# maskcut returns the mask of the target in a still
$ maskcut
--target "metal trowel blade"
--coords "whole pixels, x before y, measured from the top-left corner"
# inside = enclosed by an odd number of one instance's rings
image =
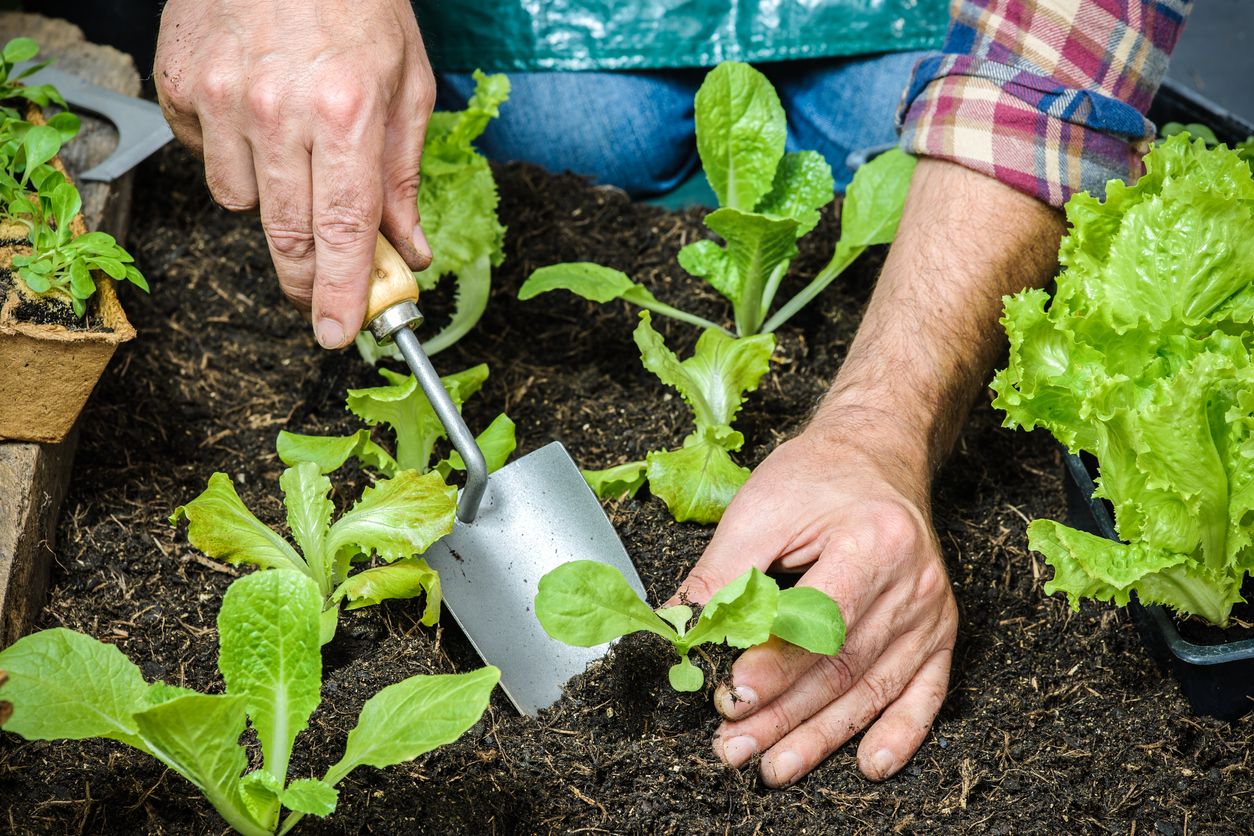
[[[606,653],[608,644],[587,648],[569,646],[549,637],[535,617],[533,605],[540,577],[563,563],[583,559],[597,560],[618,568],[641,597],[646,597],[642,582],[601,506],[564,447],[556,441],[509,464],[489,476],[487,492],[473,523],[456,522],[454,530],[425,553],[428,563],[439,572],[445,603],[481,657],[502,670],[501,687],[520,711],[533,716],[559,698],[564,684]]]

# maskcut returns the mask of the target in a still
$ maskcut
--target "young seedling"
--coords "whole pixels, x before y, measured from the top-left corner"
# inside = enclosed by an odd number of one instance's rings
[[[452,320],[422,345],[428,355],[433,355],[453,345],[474,327],[483,315],[491,292],[491,269],[500,265],[504,257],[503,243],[506,230],[497,217],[498,191],[489,163],[471,144],[482,134],[491,119],[499,116],[499,107],[509,98],[510,84],[506,75],[488,75],[475,71],[476,89],[463,112],[434,112],[428,124],[421,162],[421,179],[418,198],[422,226],[433,253],[432,264],[414,275],[422,290],[432,290],[442,278],[451,275],[456,278],[457,300]],[[364,359],[373,364],[380,356],[401,359],[394,345],[379,346],[369,334],[364,331],[356,343]]]
[[[347,409],[372,427],[384,423],[393,431],[395,456],[372,440],[370,428],[345,436],[314,436],[281,431],[277,441],[278,456],[289,466],[304,462],[315,462],[324,474],[332,472],[352,458],[390,478],[404,469],[424,473],[433,470],[446,480],[452,471],[465,469],[461,457],[454,451],[446,458],[433,463],[436,443],[446,437],[446,432],[414,376],[397,374],[386,369],[379,369],[389,385],[348,391]],[[515,424],[502,413],[476,438],[491,471],[500,469],[515,449]],[[488,366],[481,364],[440,379],[459,411],[467,399],[479,391],[489,374]]]
[[[1251,521],[1254,513],[1254,310],[1254,175],[1239,154],[1222,146],[1212,147],[1183,133],[1158,144],[1145,158],[1146,172],[1134,186],[1111,180],[1103,201],[1081,192],[1065,206],[1070,227],[1058,253],[1062,268],[1052,300],[1043,290],[1027,290],[1006,298],[1003,322],[1010,340],[1009,364],[991,383],[1007,426],[1044,427],[1072,451],[1095,455],[1100,467],[1098,495],[1112,503],[1121,542],[1110,541],[1046,519],[1030,523],[1029,542],[1055,570],[1044,591],[1063,591],[1076,610],[1082,597],[1126,605],[1132,596],[1224,625],[1254,564]]]
[[[81,197],[72,183],[61,181],[49,193],[50,217],[42,216],[29,196],[20,196],[10,203],[10,215],[27,222],[31,229],[30,240],[34,251],[33,255],[13,255],[12,262],[18,275],[32,292],[60,297],[69,301],[76,315],[82,318],[86,313],[86,304],[98,289],[92,272],[98,270],[117,280],[125,280],[147,292],[149,285],[134,265],[132,256],[109,234],[97,231],[75,236],[71,226],[81,207]],[[31,222],[17,213],[24,207],[31,211]]]
[[[217,622],[220,649],[218,666],[226,685],[224,694],[205,694],[161,682],[147,683],[136,665],[113,646],[65,628],[45,630],[19,640],[0,654],[9,682],[0,677],[0,694],[12,708],[11,717],[0,711],[0,726],[28,740],[111,738],[152,756],[196,786],[230,826],[245,836],[287,833],[307,814],[326,817],[336,810],[339,782],[360,765],[383,768],[413,760],[438,747],[453,742],[481,718],[500,673],[494,666],[459,675],[418,675],[384,688],[365,702],[348,737],[343,755],[318,778],[287,779],[293,743],[320,702],[322,664],[318,638],[322,597],[316,584],[302,573],[284,569],[247,575],[233,581],[224,598]],[[251,724],[262,754],[260,768],[249,770],[250,757],[239,738]]]
[[[43,107],[54,104],[63,108],[67,107],[66,102],[54,86],[48,84],[38,85],[28,85],[20,83],[22,79],[32,75],[53,62],[47,61],[35,63],[16,73],[16,65],[32,60],[38,55],[39,45],[29,37],[18,37],[7,42],[0,53],[0,118],[22,119],[25,115],[10,105],[15,102],[23,102]]]
[[[316,463],[304,462],[285,469],[280,479],[290,532],[300,551],[259,520],[245,507],[226,473],[214,473],[205,492],[173,512],[171,524],[187,518],[189,542],[208,556],[230,563],[245,563],[264,569],[291,569],[299,572],[316,584],[321,600],[323,644],[333,638],[341,601],[350,609],[427,594],[421,623],[432,626],[438,619],[441,598],[439,576],[418,554],[453,529],[457,491],[436,474],[404,470],[364,491],[359,501],[332,523],[331,483]],[[376,554],[385,564],[352,573],[355,564],[368,560]]]
[[[796,242],[819,224],[819,210],[833,200],[833,179],[827,162],[816,151],[785,152],[786,116],[774,90],[764,75],[746,64],[727,61],[710,72],[696,95],[695,112],[698,153],[720,205],[704,221],[725,243],[703,240],[687,245],[678,254],[679,265],[692,276],[706,280],[732,303],[736,334],[745,336],[774,332],[813,299],[871,245],[890,243],[895,235],[915,159],[896,149],[881,155],[858,170],[841,207],[841,235],[830,262],[791,299],[770,315],[777,291],[797,250]],[[564,289],[601,304],[620,298],[647,310],[707,329],[722,326],[657,300],[650,291],[619,271],[591,262],[551,265],[536,270],[520,289],[519,298],[525,300],[554,289]]]
[[[600,471],[584,471],[585,478],[601,499],[635,493],[647,479],[652,493],[663,500],[677,522],[717,523],[730,500],[749,476],[750,470],[734,463],[730,454],[743,446],[744,436],[730,426],[749,391],[755,390],[768,369],[774,346],[774,335],[766,334],[736,339],[716,329],[706,330],[699,339],[693,356],[681,361],[651,326],[650,312],[643,311],[634,335],[644,366],[680,394],[692,411],[694,427],[679,449],[649,452],[644,461],[632,462]]]
[[[772,635],[816,653],[835,656],[843,645],[845,628],[838,604],[827,595],[812,587],[795,587],[781,591],[775,581],[754,567],[711,596],[694,622],[693,607],[683,604],[654,610],[641,600],[616,568],[594,561],[574,561],[558,567],[541,578],[535,602],[536,616],[547,633],[561,642],[582,647],[596,646],[634,632],[647,631],[669,640],[680,659],[669,671],[669,682],[676,691],[698,691],[704,683],[704,672],[690,661],[688,653],[702,644],[723,643],[736,648],[748,648],[765,642]]]

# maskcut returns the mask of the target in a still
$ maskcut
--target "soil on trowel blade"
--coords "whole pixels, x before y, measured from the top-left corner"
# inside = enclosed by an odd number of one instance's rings
[[[1077,613],[1041,590],[1051,571],[1025,547],[1028,520],[1065,515],[1058,448],[1049,438],[1006,430],[982,401],[940,478],[934,517],[963,619],[947,702],[918,754],[893,780],[871,784],[855,770],[856,738],[802,782],[784,792],[766,789],[752,769],[726,769],[711,752],[710,684],[726,676],[733,654],[719,651],[701,693],[674,694],[665,681],[672,651],[654,636],[633,637],[571,684],[566,697],[537,720],[520,718],[498,692],[485,718],[458,742],[398,768],[360,768],[341,784],[338,810],[327,820],[306,818],[297,831],[308,833],[1011,833],[1248,833],[1254,810],[1254,716],[1232,725],[1192,716],[1173,682],[1148,660],[1124,611],[1086,603]],[[217,692],[215,617],[225,588],[240,571],[200,556],[165,519],[219,471],[229,474],[246,504],[274,527],[284,524],[273,439],[279,430],[344,434],[359,425],[343,408],[345,389],[380,382],[354,353],[317,350],[305,321],[281,298],[256,219],[230,216],[211,204],[196,160],[172,146],[140,168],[131,247],[154,292],[128,295],[127,306],[140,338],[122,347],[86,413],[73,483],[62,511],[50,597],[40,627],[69,626],[118,645],[150,678]],[[583,467],[606,467],[682,441],[690,422],[683,402],[641,367],[631,336],[637,315],[622,302],[598,306],[561,292],[519,303],[516,288],[535,267],[567,260],[593,260],[624,270],[663,300],[725,322],[729,306],[677,267],[674,254],[686,243],[707,234],[698,211],[675,213],[629,202],[621,193],[519,164],[498,168],[508,249],[487,314],[469,338],[435,359],[444,373],[487,361],[492,377],[465,409],[472,428],[505,411],[516,421],[521,453],[559,438]],[[18,833],[223,833],[226,826],[185,779],[117,742],[27,742],[7,734],[0,741],[0,826]],[[323,703],[297,741],[292,777],[314,776],[337,758],[363,701],[384,686],[416,673],[465,671],[480,664],[452,621],[422,628],[419,603],[397,602],[345,614],[326,658]],[[751,467],[801,426],[843,358],[883,256],[871,252],[782,331],[773,369],[736,424],[748,440],[740,459]],[[671,522],[662,503],[646,494],[606,505],[655,602],[665,600],[702,552],[712,529]],[[838,226],[831,209],[795,261],[790,287],[827,261]],[[336,475],[335,500],[341,507],[359,495],[366,478],[352,470]],[[692,328],[654,318],[673,348],[687,354],[697,335]],[[431,328],[449,313],[452,287],[425,294]]]

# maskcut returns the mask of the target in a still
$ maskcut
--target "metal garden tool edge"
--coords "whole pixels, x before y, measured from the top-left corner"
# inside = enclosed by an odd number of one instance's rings
[[[408,266],[382,234],[377,238],[366,317],[369,328],[379,342],[394,341],[466,464],[467,483],[460,493],[454,530],[425,553],[426,561],[439,572],[445,603],[481,657],[501,669],[501,687],[520,711],[533,716],[559,698],[563,684],[607,651],[609,644],[588,648],[571,647],[550,637],[539,624],[532,609],[538,583],[543,574],[570,560],[592,559],[617,567],[642,599],[646,597],[643,585],[622,544],[599,503],[566,450],[557,441],[517,459],[489,476],[481,451],[412,330],[424,320],[417,306],[418,290]]]
[[[112,182],[174,138],[158,104],[128,96],[100,87],[72,74],[48,66],[24,79],[24,83],[53,84],[74,109],[94,113],[110,121],[118,131],[118,144],[108,158],[77,176],[79,180]]]

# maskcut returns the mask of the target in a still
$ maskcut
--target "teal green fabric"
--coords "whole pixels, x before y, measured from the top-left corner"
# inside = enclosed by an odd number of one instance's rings
[[[491,71],[646,69],[711,66],[725,60],[763,62],[940,48],[948,21],[947,0],[413,0],[431,61],[437,70],[462,73],[477,68]]]

